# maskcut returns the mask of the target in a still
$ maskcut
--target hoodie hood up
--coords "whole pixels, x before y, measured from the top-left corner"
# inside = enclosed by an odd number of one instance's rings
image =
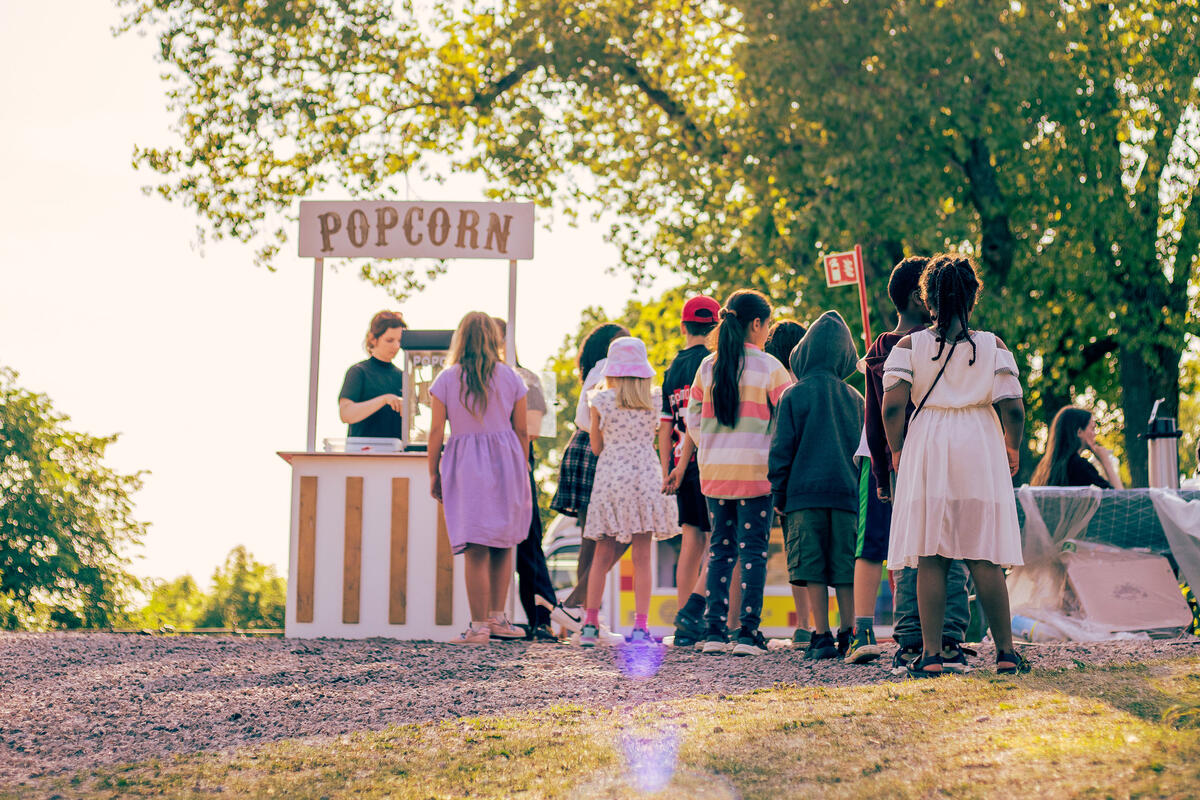
[[[797,380],[820,371],[831,372],[841,381],[856,371],[858,356],[854,341],[848,326],[837,311],[827,311],[811,326],[791,353],[789,359],[792,370]]]

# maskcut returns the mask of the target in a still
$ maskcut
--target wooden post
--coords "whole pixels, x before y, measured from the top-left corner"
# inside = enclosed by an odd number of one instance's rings
[[[862,253],[862,246],[855,244],[855,253],[857,265],[858,284],[865,345],[864,353],[869,350],[873,341],[870,328],[865,281],[865,268]]]
[[[435,582],[435,625],[453,625],[453,588],[454,558],[448,536],[443,506],[439,502],[438,507]]]
[[[312,623],[314,618],[315,548],[315,534],[318,479],[314,476],[301,476],[300,481],[299,522],[299,536],[297,556],[296,619],[300,623]]]
[[[345,493],[344,550],[343,579],[343,622],[347,624],[357,624],[360,620],[362,549],[363,477],[346,477]]]
[[[506,327],[506,356],[505,360],[508,365],[515,367],[517,362],[515,357],[516,349],[515,341],[516,313],[517,260],[509,260],[509,267],[508,312]]]
[[[310,353],[309,395],[306,442],[306,452],[316,452],[316,421],[318,398],[318,381],[323,284],[323,258],[315,258]]]
[[[389,581],[389,623],[402,625],[406,623],[407,583],[409,516],[409,478],[392,478],[390,562]]]

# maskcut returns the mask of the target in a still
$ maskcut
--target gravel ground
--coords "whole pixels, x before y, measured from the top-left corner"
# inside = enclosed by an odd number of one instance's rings
[[[527,710],[566,701],[607,708],[704,694],[737,693],[777,684],[839,686],[871,684],[892,680],[889,656],[868,666],[804,662],[795,651],[783,650],[752,658],[717,656],[660,648],[651,660],[624,661],[627,648],[587,651],[567,645],[499,643],[479,648],[386,640],[298,640],[219,637],[158,637],[112,634],[0,634],[0,786],[46,775],[177,753],[224,749],[287,738],[328,736],[410,722]],[[1125,663],[1200,654],[1200,638],[1186,641],[1147,641],[1029,646],[1024,650],[1037,669]],[[987,646],[972,661],[972,667],[990,669],[995,653]]]

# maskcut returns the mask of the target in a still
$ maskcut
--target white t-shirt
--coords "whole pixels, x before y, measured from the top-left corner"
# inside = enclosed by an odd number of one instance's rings
[[[590,431],[590,408],[587,397],[589,391],[596,387],[604,377],[604,370],[607,359],[602,359],[588,372],[581,390],[574,421],[577,430]]]

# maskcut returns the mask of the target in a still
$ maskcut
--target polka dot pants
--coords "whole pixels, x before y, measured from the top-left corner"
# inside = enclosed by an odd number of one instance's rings
[[[709,626],[723,629],[729,610],[729,584],[736,561],[741,560],[743,588],[740,621],[742,626],[756,631],[760,623],[770,528],[772,517],[770,495],[752,498],[726,499],[706,498],[712,525],[706,593],[707,606],[705,618]]]

